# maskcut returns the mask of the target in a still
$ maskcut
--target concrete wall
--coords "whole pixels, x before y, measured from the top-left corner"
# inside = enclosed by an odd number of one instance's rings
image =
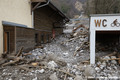
[[[3,28],[2,21],[7,21],[16,23],[21,24],[28,25],[26,26],[32,27],[32,19],[31,10],[31,6],[30,2],[29,4],[30,0],[0,0],[0,55],[3,51]]]

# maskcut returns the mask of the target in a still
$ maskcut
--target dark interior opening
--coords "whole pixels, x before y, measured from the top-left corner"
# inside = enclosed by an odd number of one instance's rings
[[[44,34],[41,34],[41,43],[44,43]]]
[[[120,46],[119,47],[120,43],[120,31],[97,31],[96,34],[96,51],[118,51],[120,52],[120,50],[119,50]]]

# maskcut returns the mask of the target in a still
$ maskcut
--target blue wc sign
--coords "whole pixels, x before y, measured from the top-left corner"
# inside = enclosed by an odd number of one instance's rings
[[[94,15],[90,15],[90,64],[95,64],[95,49],[96,39],[95,41],[96,37],[96,32],[99,31],[120,31],[120,14],[94,14],[96,15],[92,14]]]

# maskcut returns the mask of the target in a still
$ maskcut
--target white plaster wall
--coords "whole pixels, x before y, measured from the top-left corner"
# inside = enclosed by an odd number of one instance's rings
[[[31,7],[30,0],[0,0],[0,55],[3,51],[3,30],[2,21],[7,21],[16,23],[21,24],[27,25],[28,27],[32,27],[32,22]]]

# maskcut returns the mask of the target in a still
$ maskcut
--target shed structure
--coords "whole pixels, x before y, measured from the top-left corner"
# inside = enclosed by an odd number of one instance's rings
[[[96,50],[95,52],[96,46],[96,41],[100,41],[104,43],[102,44],[109,43],[107,42],[112,43],[116,42],[120,43],[120,14],[99,14],[93,15],[95,14],[91,15],[90,16],[90,62],[91,64],[95,64],[95,56]]]

